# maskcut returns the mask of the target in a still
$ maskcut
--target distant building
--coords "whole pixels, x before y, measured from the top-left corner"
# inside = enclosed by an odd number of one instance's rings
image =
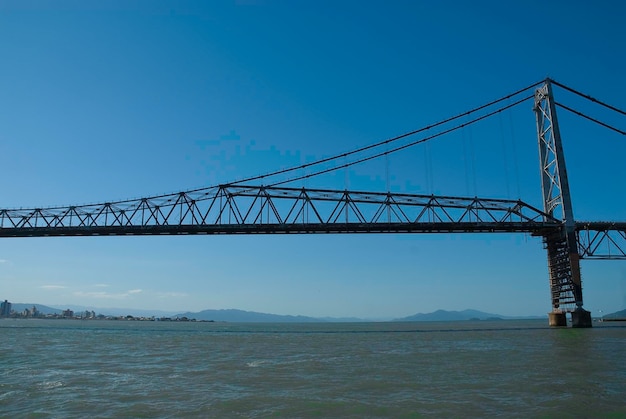
[[[36,318],[34,317],[39,317],[41,313],[40,313],[36,307],[37,306],[34,306],[30,309],[26,308],[22,311],[21,316],[25,318],[29,318],[31,317]]]
[[[9,317],[11,313],[11,303],[6,300],[0,304],[0,317]]]
[[[74,316],[74,312],[72,310],[68,309],[63,311],[62,312],[62,317],[67,318],[73,318]]]

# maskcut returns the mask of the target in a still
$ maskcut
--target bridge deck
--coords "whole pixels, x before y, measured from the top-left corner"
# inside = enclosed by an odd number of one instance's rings
[[[465,222],[458,223],[351,223],[271,224],[246,224],[180,225],[90,226],[68,227],[42,227],[0,228],[0,237],[38,237],[136,235],[185,235],[202,234],[206,235],[229,234],[317,234],[322,233],[343,234],[366,233],[515,233],[525,232],[540,236],[561,228],[553,223],[544,223],[502,222],[495,223],[481,222],[477,223]]]

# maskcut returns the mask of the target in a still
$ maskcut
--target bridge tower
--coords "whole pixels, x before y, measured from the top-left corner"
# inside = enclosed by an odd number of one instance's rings
[[[547,251],[552,310],[549,314],[549,326],[567,326],[566,312],[571,312],[572,327],[591,327],[591,313],[583,309],[582,284],[575,223],[572,207],[564,155],[553,94],[551,80],[546,78],[544,85],[535,91],[534,108],[536,116],[544,210],[545,213],[563,221],[563,227],[559,231],[543,236],[544,244]]]

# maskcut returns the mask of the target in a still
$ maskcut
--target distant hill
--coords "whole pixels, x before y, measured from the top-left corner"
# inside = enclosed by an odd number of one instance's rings
[[[302,316],[280,315],[231,309],[214,310],[210,309],[197,312],[188,312],[175,315],[178,317],[183,317],[194,318],[198,320],[208,320],[230,322],[288,322],[292,323],[303,322],[319,322],[325,320],[310,317]]]
[[[626,320],[626,309],[614,313],[608,314],[602,317],[603,319],[612,320]]]
[[[234,309],[227,309],[223,310],[206,310],[199,312],[188,312],[175,315],[178,317],[183,317],[194,318],[198,320],[208,320],[230,322],[329,322],[337,321],[356,322],[367,320],[353,318],[346,318],[338,319],[326,317],[322,318],[317,318],[302,316],[295,316],[279,315],[246,311]],[[432,313],[420,313],[410,316],[393,320],[394,321],[451,321],[474,320],[497,320],[507,318],[500,315],[473,310],[468,309],[463,311],[451,311],[439,310]]]
[[[453,311],[439,310],[429,313],[419,313],[406,317],[393,320],[395,321],[447,321],[478,320],[484,320],[503,319],[507,317],[496,314],[487,313],[470,309],[460,311]]]

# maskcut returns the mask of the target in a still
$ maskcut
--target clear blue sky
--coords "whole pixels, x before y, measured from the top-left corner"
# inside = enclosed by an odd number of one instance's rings
[[[467,110],[549,76],[622,109],[626,108],[625,5],[615,1],[476,1],[225,1],[217,2],[121,1],[0,1],[0,208],[80,204],[151,195],[226,182],[343,152],[409,131]],[[539,239],[520,235],[323,235],[307,236],[134,237],[0,239],[0,298],[16,302],[173,310],[235,308],[280,314],[389,318],[436,310],[473,308],[507,315],[543,314],[550,310],[546,256]],[[389,158],[310,182],[306,186],[399,191],[523,199],[540,208],[541,202],[534,116],[529,102],[490,121]],[[561,112],[560,116],[576,217],[581,220],[625,220],[625,139]],[[626,309],[626,261],[586,261],[582,265],[586,308],[595,314]],[[558,98],[626,129],[623,120],[557,90]]]

